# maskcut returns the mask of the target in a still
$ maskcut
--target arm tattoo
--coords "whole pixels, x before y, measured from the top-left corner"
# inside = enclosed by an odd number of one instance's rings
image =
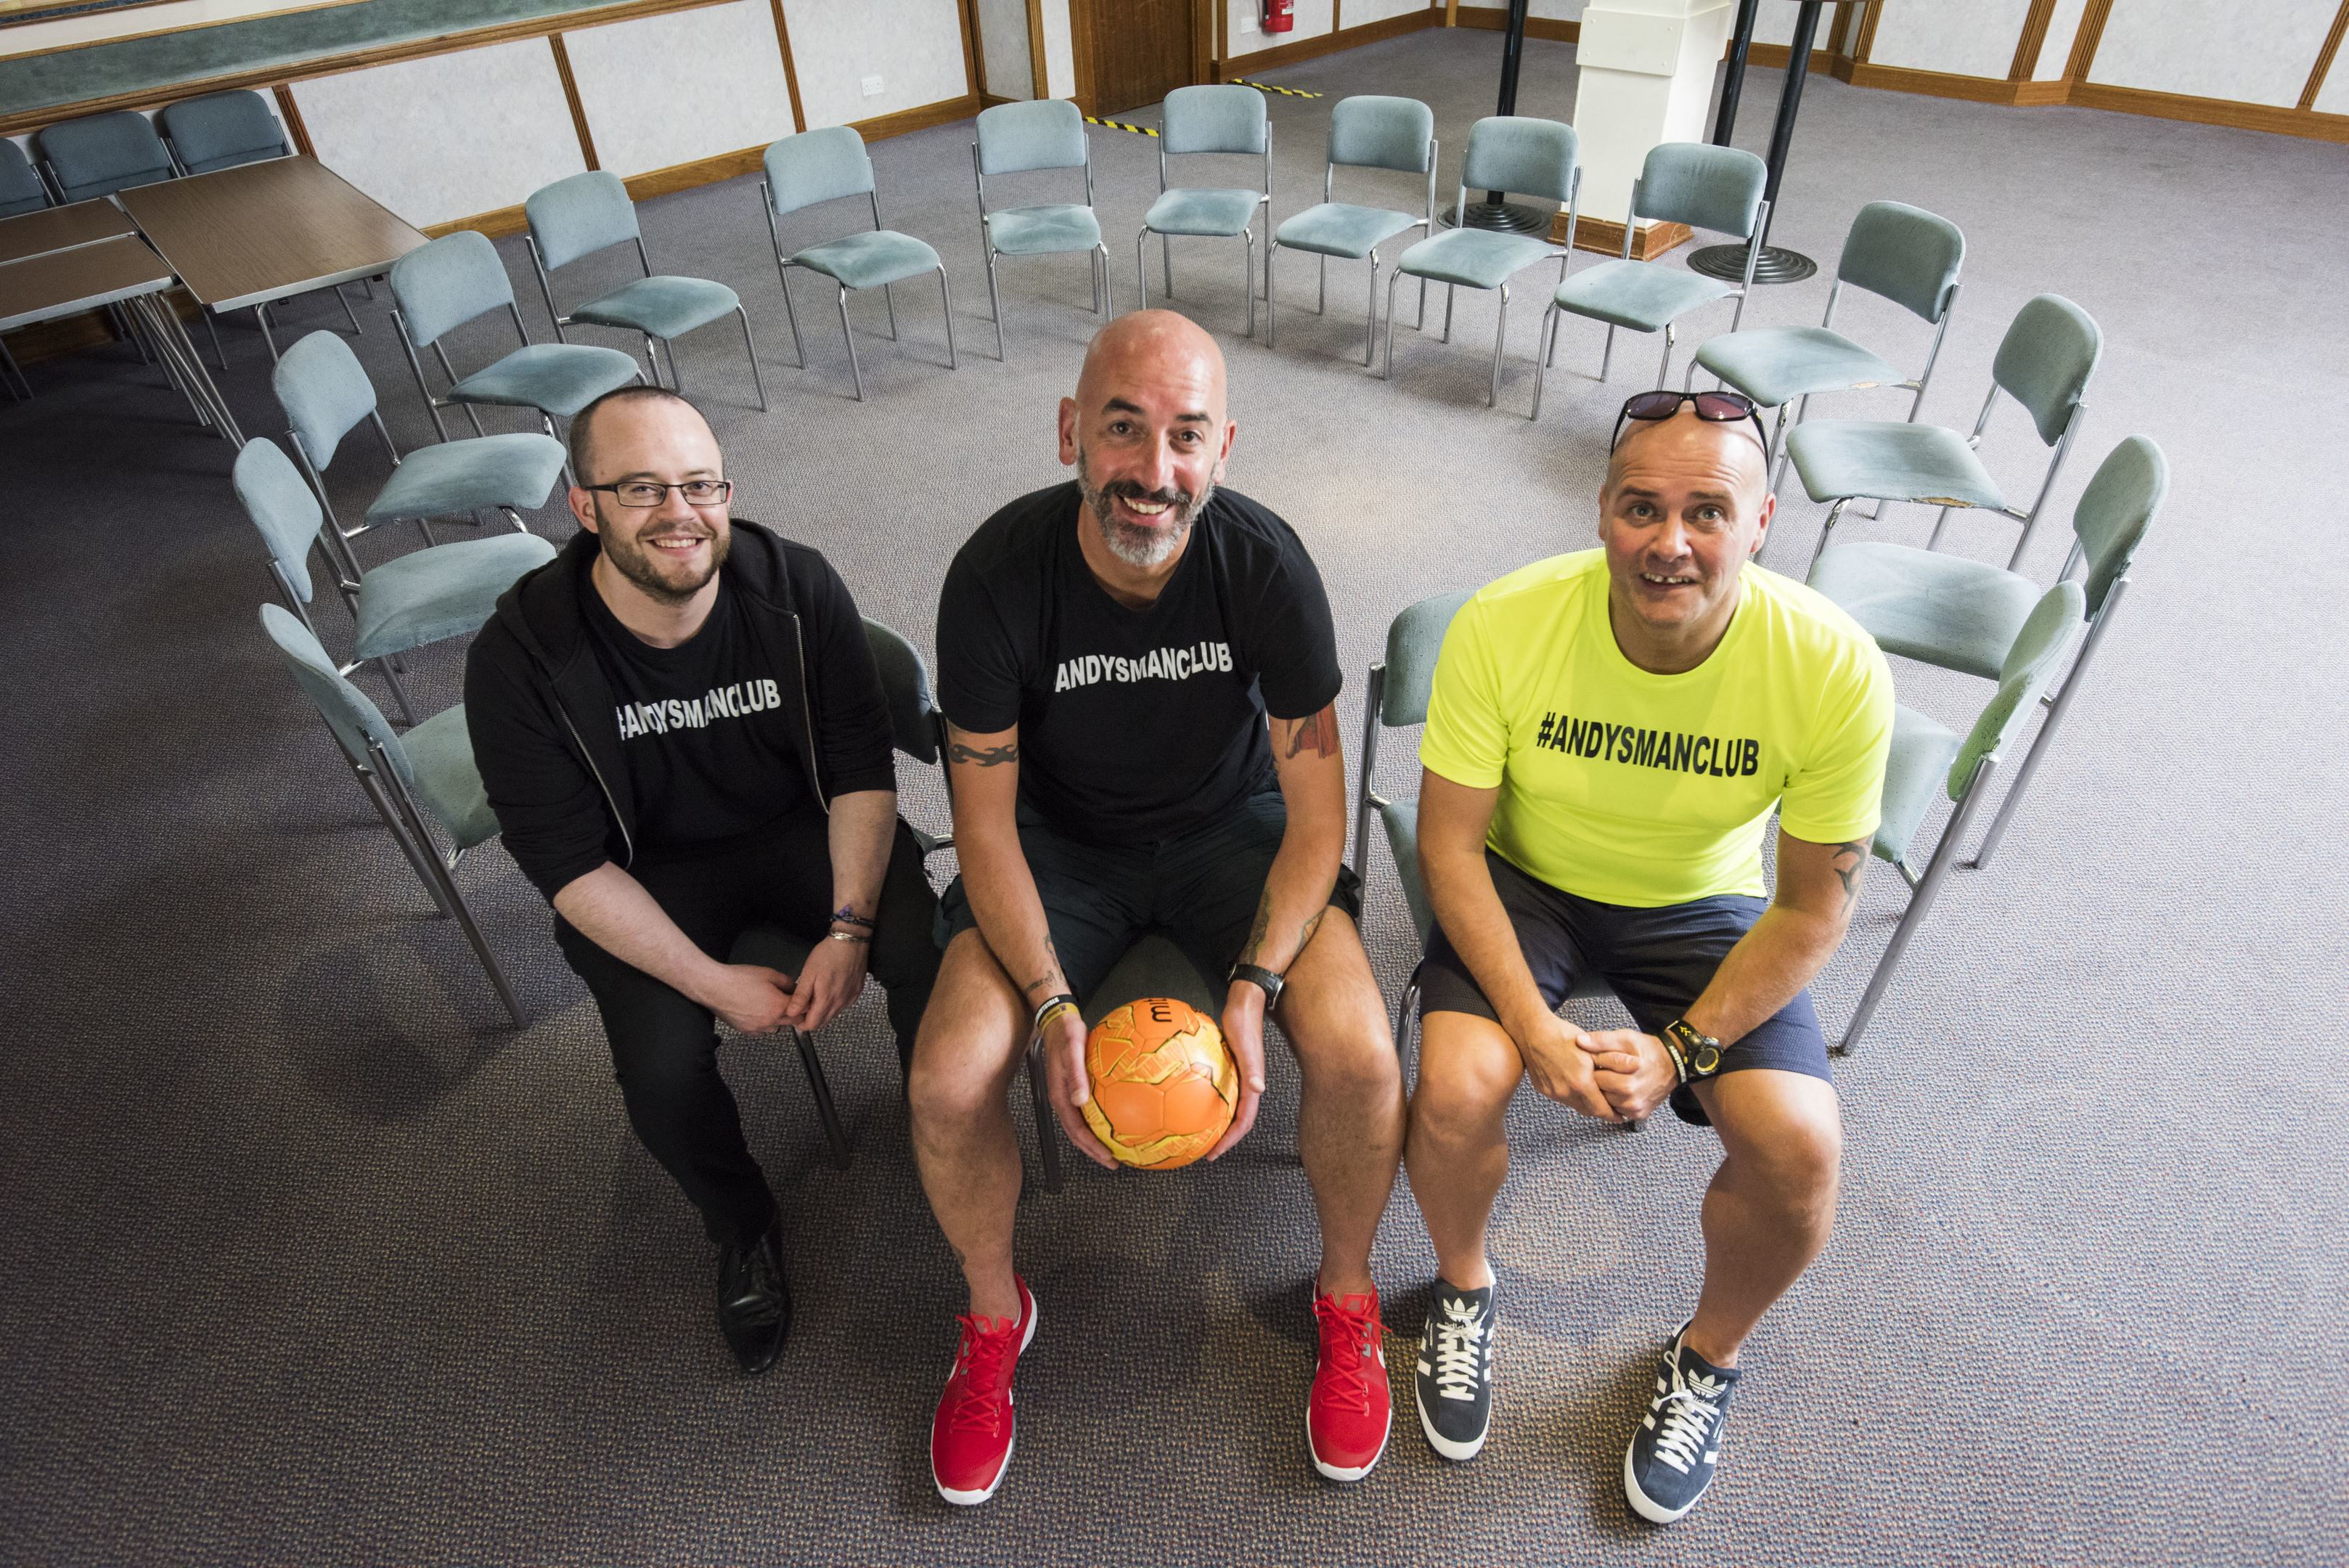
[[[1843,885],[1845,909],[1848,909],[1857,898],[1868,859],[1870,840],[1857,839],[1835,846],[1830,864]]]
[[[1293,965],[1296,957],[1301,957],[1303,951],[1309,943],[1322,920],[1327,909],[1326,904],[1323,909],[1317,911],[1300,926],[1296,954],[1291,961]]]
[[[1305,753],[1309,748],[1318,755],[1327,757],[1337,754],[1340,747],[1333,704],[1317,713],[1294,722],[1290,725],[1286,758],[1293,759]]]
[[[950,743],[948,753],[949,761],[968,763],[980,767],[991,767],[1018,761],[1019,752],[1016,742],[990,748],[973,748],[956,741]]]
[[[1268,883],[1261,896],[1248,937],[1241,950],[1244,958],[1248,961],[1259,961],[1263,956],[1261,947],[1268,932],[1271,911],[1271,892]]]
[[[1030,998],[1049,985],[1060,972],[1056,948],[1048,935],[1046,946],[1046,956],[1054,967],[1023,987],[1023,993]]]

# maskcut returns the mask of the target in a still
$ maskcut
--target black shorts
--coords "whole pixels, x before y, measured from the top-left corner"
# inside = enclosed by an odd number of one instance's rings
[[[1765,898],[1722,894],[1679,905],[1640,908],[1600,903],[1551,888],[1488,850],[1485,861],[1528,968],[1545,1002],[1555,1011],[1579,976],[1594,971],[1609,982],[1642,1032],[1656,1035],[1697,1000],[1727,954],[1768,907]],[[1721,1074],[1761,1068],[1796,1072],[1831,1082],[1828,1054],[1812,1002],[1806,990],[1723,1053]],[[1431,933],[1421,974],[1421,1014],[1454,1011],[1497,1022],[1497,1013],[1439,927]],[[1671,1095],[1672,1110],[1683,1120],[1702,1127],[1710,1123],[1693,1094],[1684,1085]]]
[[[1250,796],[1224,815],[1167,839],[1115,846],[1098,846],[1070,836],[1023,805],[1019,813],[1021,848],[1046,914],[1053,945],[1072,992],[1088,997],[1145,930],[1161,928],[1218,989],[1247,940],[1286,826],[1285,802],[1276,789]],[[941,898],[938,917],[939,946],[978,924],[959,876]],[[1360,920],[1361,881],[1353,870],[1341,865],[1329,903]]]

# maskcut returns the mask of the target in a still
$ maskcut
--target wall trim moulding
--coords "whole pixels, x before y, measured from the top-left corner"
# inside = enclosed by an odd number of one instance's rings
[[[1832,74],[1851,85],[1992,104],[2023,107],[2068,105],[2338,142],[2349,142],[2349,116],[2292,107],[2269,106],[2086,82],[2047,79],[2017,81],[1837,60]]]
[[[1432,8],[1413,12],[1244,55],[1211,61],[1212,80],[1224,83],[1237,76],[1261,72],[1299,63],[1363,45],[1444,26],[1444,12]]]
[[[1507,14],[1506,7],[1463,5],[1451,14],[1457,18],[1444,25],[1481,30],[1506,31]],[[1528,16],[1526,35],[1528,38],[1573,43],[1579,42],[1579,22]]]

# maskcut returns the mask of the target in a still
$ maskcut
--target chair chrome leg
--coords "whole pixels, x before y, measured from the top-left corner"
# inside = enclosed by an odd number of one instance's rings
[[[1658,389],[1664,389],[1668,381],[1669,360],[1674,346],[1674,332],[1673,324],[1667,322],[1662,329],[1663,349],[1656,385]]]
[[[1319,280],[1317,295],[1317,314],[1326,314],[1327,265],[1328,258],[1325,254],[1319,257]]]
[[[405,788],[400,786],[380,743],[370,741],[368,752],[381,788],[393,799],[417,846],[429,864],[443,905],[452,914],[517,1027],[526,1027],[527,1018],[455,884],[448,864],[442,860]]]
[[[837,301],[854,380],[857,400],[864,401],[864,392],[861,378],[861,370],[856,353],[846,303],[847,289],[843,285],[839,290]]]
[[[381,820],[435,905],[437,917],[449,919],[454,915],[431,868],[433,852],[429,844],[419,850],[404,828],[378,776],[368,767],[354,766],[353,771]]]
[[[1554,303],[1546,309],[1541,328],[1537,335],[1537,378],[1528,420],[1538,421],[1547,367],[1554,354],[1558,324],[1559,313]]]
[[[1046,1069],[1040,1038],[1032,1036],[1026,1054],[1025,1069],[1029,1080],[1046,1192],[1059,1194],[1064,1182],[1058,1142],[1059,1126],[1049,1099]]]
[[[1254,337],[1256,322],[1255,262],[1253,248],[1254,244],[1253,226],[1243,230],[1244,246],[1244,288],[1247,300],[1247,337]]]
[[[1608,381],[1611,358],[1611,352],[1615,337],[1616,328],[1613,325],[1609,325],[1602,354],[1602,366],[1599,379],[1602,383]]]
[[[1390,276],[1390,295],[1385,330],[1385,363],[1383,379],[1392,382],[1393,369],[1393,341],[1395,290],[1403,275],[1399,266]]]
[[[1910,901],[1873,973],[1843,1037],[1831,1050],[1831,1055],[1847,1056],[1854,1050],[1889,984],[1908,948],[1933,906],[1961,841],[1982,798],[1998,761],[1994,755],[1982,760],[1925,872],[1911,893]]]
[[[845,1129],[836,1108],[812,1036],[795,1027],[790,1031],[799,1053],[803,1071],[808,1080],[827,1139],[831,1166],[843,1171],[851,1167],[851,1153]]]
[[[990,249],[987,257],[988,275],[991,307],[998,343],[999,363],[1006,362],[1003,317],[997,268],[997,254]]]
[[[947,272],[942,264],[938,269],[947,339],[949,354],[949,369],[958,369],[953,323],[953,312]]]
[[[1415,322],[1415,330],[1423,333],[1427,294],[1427,279],[1423,275],[1419,281],[1417,316]]]
[[[374,661],[394,697],[405,724],[412,728],[418,722],[408,695],[395,672],[393,657],[385,657]]]
[[[782,275],[781,286],[787,315],[787,318],[792,329],[798,367],[803,370],[807,368],[807,358],[788,283],[787,268]]]
[[[644,352],[649,370],[651,384],[658,387],[662,384],[657,357],[654,346],[654,339],[647,333],[644,341]]]
[[[1277,303],[1274,292],[1274,279],[1275,263],[1279,244],[1268,239],[1265,265],[1266,345],[1269,350],[1276,347],[1277,323]]]
[[[1376,294],[1376,282],[1381,265],[1375,250],[1370,255],[1370,268],[1364,364],[1367,369],[1373,363],[1377,335],[1378,317]]]
[[[1102,310],[1102,301],[1101,270],[1101,256],[1089,254],[1089,275],[1092,288],[1092,312],[1099,316]]]
[[[336,286],[333,291],[338,302],[345,310],[347,318],[350,322],[355,336],[363,336],[364,332],[348,298],[344,293],[341,286]]]
[[[1842,513],[1851,498],[1845,497],[1837,499],[1824,523],[1810,564],[1813,567],[1828,545],[1834,528],[1839,521]]]
[[[761,411],[769,411],[770,407],[763,385],[763,379],[747,313],[739,303],[736,311],[745,339],[746,350],[753,375]]]
[[[1139,308],[1145,310],[1151,308],[1148,295],[1144,243],[1150,231],[1146,228],[1136,234],[1136,255]]]
[[[1928,551],[1937,550],[1951,509],[1946,505],[1941,507],[1937,514],[1936,522],[1926,547]]]
[[[2125,594],[2129,579],[2124,576],[2110,587],[2104,604],[2074,659],[2073,665],[2052,703],[1999,809],[1969,866],[1976,869],[1989,868],[2016,810],[2066,712],[2114,607]]]
[[[223,346],[217,329],[217,313],[206,306],[203,312],[206,326],[215,350],[215,356],[223,374],[228,373],[228,365]]]
[[[1456,288],[1454,285],[1447,284],[1446,290],[1444,323],[1440,341],[1448,344],[1453,323]]]
[[[1164,293],[1170,300],[1175,296],[1172,281],[1171,258],[1171,238],[1162,233],[1162,251]]]
[[[1505,282],[1499,287],[1499,322],[1497,327],[1492,367],[1491,383],[1488,391],[1488,408],[1496,406],[1505,348],[1509,291]]]
[[[1104,242],[1096,247],[1099,286],[1101,289],[1102,314],[1105,320],[1114,317],[1114,295],[1111,259]]]

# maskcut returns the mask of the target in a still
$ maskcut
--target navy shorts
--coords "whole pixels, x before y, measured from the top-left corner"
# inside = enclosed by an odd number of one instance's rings
[[[1247,797],[1226,814],[1166,839],[1105,847],[1071,837],[1022,805],[1017,823],[1022,849],[1048,920],[1053,946],[1072,992],[1089,996],[1146,929],[1163,929],[1205,976],[1219,986],[1249,935],[1262,891],[1286,828],[1285,803],[1276,789]],[[941,898],[937,919],[940,947],[978,924],[959,876]],[[1355,871],[1341,865],[1329,903],[1359,921],[1361,887]]]
[[[1605,904],[1545,885],[1488,849],[1485,863],[1544,1002],[1555,1011],[1579,976],[1593,971],[1607,981],[1643,1032],[1657,1035],[1701,996],[1727,953],[1767,909],[1767,899],[1751,896],[1718,895],[1679,905],[1642,908]],[[1721,1074],[1761,1068],[1796,1072],[1831,1082],[1828,1054],[1812,1002],[1806,991],[1723,1053]],[[1453,1011],[1498,1022],[1495,1011],[1439,927],[1430,936],[1421,975],[1421,1014]],[[1693,1093],[1683,1085],[1671,1095],[1671,1107],[1683,1121],[1711,1125]]]

